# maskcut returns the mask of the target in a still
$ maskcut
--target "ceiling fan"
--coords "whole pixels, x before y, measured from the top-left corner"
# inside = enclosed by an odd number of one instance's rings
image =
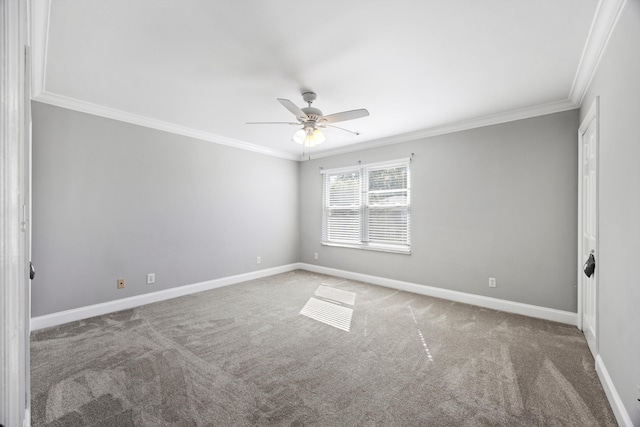
[[[301,94],[308,107],[299,108],[291,100],[279,98],[277,100],[288,110],[295,115],[297,122],[250,122],[246,124],[278,124],[301,125],[303,127],[294,133],[292,140],[297,143],[302,144],[308,147],[312,147],[325,141],[325,135],[319,130],[322,128],[331,127],[343,130],[359,136],[359,132],[353,131],[333,125],[336,123],[368,116],[369,112],[365,109],[358,109],[327,115],[326,116],[318,109],[311,106],[317,97],[316,93],[308,91]]]

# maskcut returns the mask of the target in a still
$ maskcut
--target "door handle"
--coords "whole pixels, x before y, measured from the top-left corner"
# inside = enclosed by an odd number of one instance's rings
[[[29,274],[30,280],[33,280],[35,276],[35,269],[32,262],[30,262],[30,272]]]
[[[594,271],[595,271],[596,263],[594,255],[592,250],[589,256],[589,257],[585,263],[584,267],[584,271],[585,275],[589,278],[593,275]]]

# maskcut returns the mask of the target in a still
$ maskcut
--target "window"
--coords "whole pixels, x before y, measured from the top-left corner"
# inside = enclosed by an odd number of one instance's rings
[[[397,161],[356,166],[349,168],[334,169],[322,171],[323,179],[323,201],[322,244],[395,252],[410,253],[410,175],[409,158]]]

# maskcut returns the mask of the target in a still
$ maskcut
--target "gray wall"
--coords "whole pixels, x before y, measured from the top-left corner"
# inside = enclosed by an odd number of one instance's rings
[[[38,274],[32,285],[32,315],[37,316],[193,283],[297,262],[299,250],[298,215],[299,211],[298,164],[294,162],[33,102],[33,259]],[[146,273],[156,273],[156,285],[146,285]],[[118,291],[115,283],[118,278],[126,279],[126,288]],[[257,255],[262,256],[262,265],[255,264]]]
[[[578,110],[566,112],[461,132],[305,162],[301,167],[301,260],[307,263],[519,302],[576,312],[577,208],[577,144]],[[402,255],[320,245],[321,219],[321,182],[320,167],[331,168],[407,157],[415,153],[411,168],[412,201],[411,220],[412,255]],[[488,288],[488,277],[497,278],[497,289]],[[313,260],[314,251],[319,254],[319,260]]]
[[[640,393],[635,385],[640,383],[640,284],[638,270],[640,250],[640,138],[640,50],[637,45],[640,40],[640,0],[629,0],[619,21],[582,105],[581,118],[586,115],[596,96],[600,98],[599,209],[599,339],[599,353],[634,424],[640,426],[640,403],[636,400]]]

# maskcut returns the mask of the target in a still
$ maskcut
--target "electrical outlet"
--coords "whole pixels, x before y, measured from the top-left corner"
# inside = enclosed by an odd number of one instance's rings
[[[489,278],[489,287],[491,288],[495,288],[497,286],[496,282],[496,278]]]
[[[149,284],[154,284],[155,282],[155,273],[149,273],[148,275],[147,273],[147,278],[146,283]]]
[[[318,258],[318,253],[314,253],[314,259],[317,260],[318,260],[319,256]]]
[[[261,264],[261,258],[259,255],[257,258],[257,264]]]
[[[117,279],[117,289],[121,289],[125,288],[125,280],[123,279]]]

